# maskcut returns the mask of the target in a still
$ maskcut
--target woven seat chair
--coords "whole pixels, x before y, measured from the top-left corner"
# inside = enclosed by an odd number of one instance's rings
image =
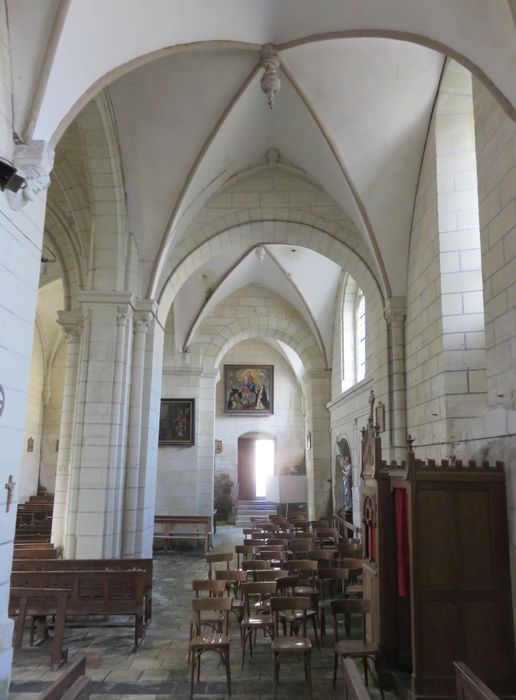
[[[194,634],[189,644],[189,655],[191,659],[191,673],[190,698],[193,698],[195,674],[197,670],[197,682],[200,682],[201,656],[207,652],[214,652],[218,654],[225,665],[228,693],[231,697],[230,650],[230,640],[228,616],[232,604],[230,598],[223,597],[221,598],[201,598],[192,600],[192,613],[194,624]],[[201,618],[202,613],[218,614],[223,617],[222,630],[203,632]]]
[[[339,658],[362,658],[364,667],[365,683],[368,684],[368,661],[373,660],[376,670],[377,659],[379,652],[379,647],[367,638],[366,617],[370,610],[370,601],[362,599],[331,600],[330,606],[333,618],[335,640],[334,651],[334,661],[333,688],[336,684],[338,662]],[[360,615],[360,639],[339,639],[339,617],[343,616],[347,628],[346,620],[354,614]],[[379,676],[377,673],[380,692],[383,700],[384,695]]]
[[[279,679],[280,662],[285,655],[303,656],[305,680],[310,699],[312,695],[311,660],[312,643],[307,637],[306,633],[307,617],[306,613],[311,607],[311,600],[307,597],[293,597],[273,597],[270,601],[271,611],[273,615],[273,638],[271,646],[273,661],[273,697],[276,698]],[[300,623],[296,627],[296,632],[301,631],[301,636],[293,636],[291,631],[289,636],[280,635],[280,623],[290,614],[300,615]]]

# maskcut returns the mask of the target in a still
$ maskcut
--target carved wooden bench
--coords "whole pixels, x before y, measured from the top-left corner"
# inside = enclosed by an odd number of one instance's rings
[[[15,654],[27,650],[22,647],[23,637],[27,616],[34,616],[40,614],[41,610],[45,610],[47,615],[55,615],[54,634],[50,654],[50,661],[51,667],[57,667],[66,661],[68,651],[63,648],[65,622],[67,603],[70,596],[70,591],[66,589],[31,587],[14,587],[10,588],[9,616],[16,618],[15,623],[13,647]],[[33,631],[31,627],[31,643],[32,651]]]
[[[498,696],[489,689],[471,670],[464,662],[454,662],[456,687],[456,692],[458,700],[500,700]]]
[[[11,575],[11,586],[16,587],[70,589],[70,596],[67,606],[67,617],[76,615],[87,616],[134,616],[134,648],[135,652],[145,636],[144,618],[146,573],[141,570],[117,571],[99,570],[79,571],[14,571]],[[50,614],[43,605],[39,612],[41,616]]]
[[[194,539],[199,542],[204,541],[204,552],[211,550],[212,543],[213,521],[213,516],[194,516],[162,515],[156,515],[154,521],[154,540]]]
[[[12,571],[85,571],[90,570],[99,571],[103,570],[120,571],[140,570],[145,572],[145,623],[149,624],[152,614],[153,559],[146,559],[58,559],[42,558],[27,560],[23,556],[19,557],[16,551],[12,566]]]
[[[86,657],[81,657],[76,661],[53,683],[40,695],[38,700],[87,700],[90,695],[90,678],[85,675],[86,669]]]

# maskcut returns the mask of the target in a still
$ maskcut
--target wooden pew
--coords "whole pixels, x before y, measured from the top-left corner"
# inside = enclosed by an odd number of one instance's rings
[[[134,616],[134,652],[143,640],[145,633],[144,621],[146,572],[141,570],[117,571],[101,570],[91,571],[14,571],[11,575],[11,587],[70,589],[70,596],[67,606],[67,618],[72,615]],[[49,614],[43,605],[37,614],[42,615]]]
[[[53,543],[47,542],[23,542],[21,543],[15,543],[14,548],[22,551],[27,548],[52,550],[56,548]]]
[[[90,695],[90,678],[85,675],[86,671],[86,657],[81,657],[76,661],[53,683],[39,696],[38,700],[87,700]]]
[[[457,700],[500,700],[498,696],[489,689],[471,670],[464,662],[454,662]]]
[[[13,559],[28,560],[41,559],[48,560],[52,559],[57,560],[58,551],[54,549],[42,549],[30,547],[24,547],[21,549],[15,546],[13,553]]]
[[[47,588],[11,587],[9,605],[9,617],[16,617],[13,646],[15,653],[22,651],[23,636],[27,615],[35,617],[43,608],[47,614],[55,615],[54,635],[50,655],[50,661],[51,667],[57,667],[67,660],[67,650],[63,649],[64,631],[67,603],[70,596],[70,591],[66,589]],[[33,637],[31,627],[31,647]]]
[[[343,660],[344,700],[371,700],[371,697],[367,688],[364,683],[354,660],[346,657]]]
[[[50,543],[51,531],[45,532],[22,531],[16,530],[15,533],[15,537],[14,541],[15,545],[23,543],[33,543],[35,542]]]
[[[154,540],[193,539],[199,542],[204,540],[204,552],[211,550],[212,544],[213,520],[212,516],[155,515]]]
[[[36,558],[29,560],[22,556],[18,558],[16,552],[12,565],[12,571],[85,571],[90,570],[99,571],[103,570],[122,571],[141,570],[145,572],[145,623],[149,624],[152,614],[153,559],[147,559],[64,559]]]

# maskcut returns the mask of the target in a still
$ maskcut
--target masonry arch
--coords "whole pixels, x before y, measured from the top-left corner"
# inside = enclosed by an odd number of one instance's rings
[[[164,325],[171,306],[179,289],[189,276],[211,258],[216,250],[221,251],[232,246],[245,244],[252,246],[280,243],[303,246],[330,258],[344,269],[352,269],[354,276],[364,293],[377,293],[383,305],[384,296],[379,283],[367,262],[333,233],[300,222],[268,219],[233,226],[210,236],[186,254],[173,270],[159,293],[159,304],[158,317]]]
[[[384,15],[385,10],[378,8],[376,20],[361,18],[344,17],[337,11],[322,24],[320,18],[312,22],[313,30],[290,37],[285,36],[277,43],[280,51],[306,44],[335,39],[350,39],[358,37],[386,38],[418,44],[442,53],[455,59],[478,77],[486,86],[509,116],[514,120],[516,113],[512,100],[509,69],[507,76],[503,66],[491,57],[491,66],[485,56],[496,55],[496,37],[493,38],[492,51],[479,52],[478,45],[482,37],[473,23],[473,13],[461,12],[461,20],[469,26],[461,33],[470,40],[461,43],[454,34],[452,27],[456,26],[457,17],[442,18],[442,8],[433,16],[421,11],[426,20],[424,33],[412,18],[414,13],[404,12],[403,27],[393,29],[388,17]],[[118,57],[118,63],[110,65],[107,56],[98,57],[94,64],[88,67],[87,75],[78,82],[70,98],[59,95],[55,84],[59,79],[64,67],[58,59],[38,102],[31,106],[31,114],[24,135],[28,138],[43,138],[55,144],[67,127],[92,97],[115,80],[140,66],[167,55],[189,49],[194,45],[201,50],[212,46],[245,49],[258,53],[264,43],[270,40],[263,32],[250,36],[249,32],[243,32],[238,40],[227,40],[227,25],[222,33],[215,28],[210,38],[195,32],[187,42],[181,41],[179,34],[186,29],[179,28],[176,40],[169,36],[155,42],[155,46],[141,54],[129,42]],[[350,25],[355,22],[360,26],[344,30],[328,31],[328,26]],[[116,22],[115,16],[105,16],[105,25],[109,36],[109,22]],[[234,23],[238,12],[238,8],[232,7],[231,19]],[[499,20],[498,29],[502,30],[503,18]],[[73,56],[72,63],[79,60],[79,56]],[[54,102],[53,109],[50,103],[52,97]],[[84,68],[78,75],[85,73]]]

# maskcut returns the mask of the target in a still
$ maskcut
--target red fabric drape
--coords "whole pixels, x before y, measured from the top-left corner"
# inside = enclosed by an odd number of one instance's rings
[[[398,593],[399,597],[409,597],[410,593],[410,571],[409,530],[408,495],[407,489],[394,489],[395,507],[396,541],[397,569],[397,573]]]

